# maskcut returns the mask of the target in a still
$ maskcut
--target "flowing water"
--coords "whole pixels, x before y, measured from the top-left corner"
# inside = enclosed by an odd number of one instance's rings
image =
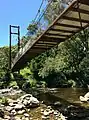
[[[48,89],[44,90],[47,92],[39,94],[38,98],[41,100],[45,101],[46,102],[55,103],[53,102],[59,101],[63,103],[64,104],[71,103],[69,104],[74,104],[87,107],[89,106],[89,103],[81,103],[79,98],[80,96],[84,96],[88,91],[88,89],[82,88],[51,88],[53,89]]]
[[[87,89],[81,88],[59,88],[55,90],[50,90],[51,94],[57,97],[69,102],[69,103],[73,103],[82,105],[84,103],[81,103],[79,98],[80,96],[84,96],[88,91]]]

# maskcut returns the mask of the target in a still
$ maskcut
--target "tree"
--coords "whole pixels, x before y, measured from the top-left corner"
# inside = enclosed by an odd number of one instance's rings
[[[30,36],[36,34],[36,33],[38,29],[38,24],[36,22],[32,21],[31,25],[30,23],[27,29],[28,31],[28,36]]]
[[[53,19],[54,21],[58,16],[58,14],[59,16],[61,12],[74,0],[47,0],[47,4],[49,7],[48,6],[45,16],[44,14],[44,19],[48,21],[49,25],[52,21],[53,23]]]

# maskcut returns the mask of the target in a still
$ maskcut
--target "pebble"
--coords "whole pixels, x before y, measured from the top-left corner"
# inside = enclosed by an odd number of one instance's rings
[[[31,117],[30,117],[30,120],[34,119]]]
[[[42,115],[42,120],[46,120],[47,117],[43,116]]]
[[[29,114],[25,113],[24,114],[25,117],[29,117]]]
[[[13,108],[14,107],[7,106],[6,108],[7,109],[5,110],[10,112]]]
[[[57,115],[58,113],[57,109],[55,112],[54,110],[54,115]]]
[[[47,109],[51,109],[51,106],[47,106]]]
[[[41,112],[44,112],[44,109],[41,109]]]
[[[49,114],[50,113],[45,110],[43,114],[45,115],[43,116],[48,116]]]
[[[5,114],[4,118],[9,120],[10,118],[10,116],[6,115]]]
[[[21,120],[20,117],[16,116],[15,119],[16,120]]]
[[[30,112],[30,109],[28,109],[28,112]]]
[[[25,111],[26,110],[21,110],[19,111],[18,112],[19,116],[20,115],[24,113]]]
[[[14,115],[16,115],[16,111],[14,110],[13,110],[10,112]]]

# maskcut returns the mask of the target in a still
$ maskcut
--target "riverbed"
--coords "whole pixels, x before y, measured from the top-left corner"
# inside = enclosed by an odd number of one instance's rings
[[[84,103],[80,102],[79,97],[80,96],[82,95],[83,97],[88,91],[88,89],[80,88],[43,88],[45,89],[41,88],[37,88],[39,89],[29,89],[28,92],[29,93],[33,95],[34,97],[38,98],[39,102],[40,100],[40,105],[39,107],[30,109],[30,115],[32,120],[42,120],[42,115],[41,110],[44,109],[44,110],[48,107],[46,106],[50,106],[55,110],[57,110],[63,113],[64,113],[66,109],[68,111],[67,107],[68,108],[74,109],[73,110],[73,112],[70,112],[74,114],[76,113],[76,111],[81,113],[82,110],[85,111],[84,116],[86,112],[86,109],[89,109],[89,103]],[[5,95],[5,97],[9,97],[11,99],[16,99],[21,96],[27,93],[23,91],[19,94],[19,91],[18,94],[14,94],[10,95],[8,94],[3,94],[3,96]],[[80,116],[80,118],[84,118],[82,120],[88,120],[88,119],[89,116],[85,116],[88,118],[85,119],[85,118]],[[75,120],[75,118],[73,115],[72,119]],[[70,120],[71,120],[71,116],[70,118],[67,119]],[[77,110],[80,109],[80,111]],[[76,117],[78,119],[76,120],[80,119]],[[74,108],[72,107],[75,106]]]

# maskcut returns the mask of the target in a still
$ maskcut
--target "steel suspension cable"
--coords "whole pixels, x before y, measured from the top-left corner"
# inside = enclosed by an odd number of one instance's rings
[[[42,0],[41,4],[36,15],[34,19],[34,23],[35,22],[40,12],[42,6],[44,2],[44,0]]]

